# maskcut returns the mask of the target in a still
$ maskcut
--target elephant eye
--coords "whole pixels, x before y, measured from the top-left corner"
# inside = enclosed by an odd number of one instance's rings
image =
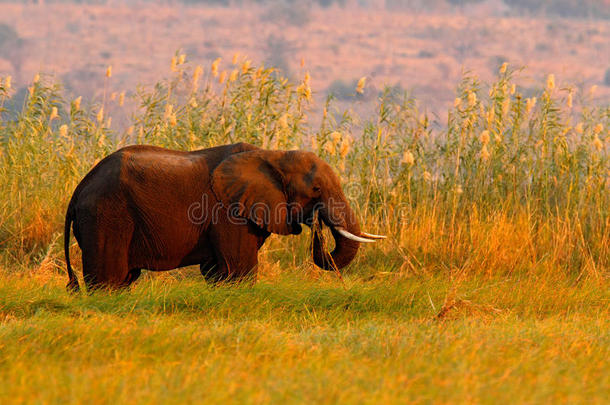
[[[316,193],[321,191],[320,187],[318,186],[313,186],[313,191],[316,192]]]

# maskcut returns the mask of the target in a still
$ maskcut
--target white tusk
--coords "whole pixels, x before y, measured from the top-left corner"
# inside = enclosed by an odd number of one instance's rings
[[[365,232],[361,232],[361,236],[371,239],[385,239],[388,237],[384,235],[380,235],[370,234]]]
[[[336,230],[343,236],[351,240],[362,243],[374,243],[375,241],[373,240],[362,238],[358,236],[352,234],[343,228],[339,227],[335,227]]]

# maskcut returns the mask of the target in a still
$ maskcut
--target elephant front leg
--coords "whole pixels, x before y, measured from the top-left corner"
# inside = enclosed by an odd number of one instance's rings
[[[216,226],[211,235],[217,261],[216,269],[213,272],[220,281],[240,281],[250,277],[255,278],[258,264],[258,251],[264,242],[265,237],[261,235],[259,231],[253,224],[239,225],[229,223],[223,224],[221,223]]]
[[[217,283],[223,281],[228,277],[226,271],[221,272],[221,270],[218,264],[216,259],[210,259],[200,264],[200,271],[203,276],[207,282],[212,283]]]

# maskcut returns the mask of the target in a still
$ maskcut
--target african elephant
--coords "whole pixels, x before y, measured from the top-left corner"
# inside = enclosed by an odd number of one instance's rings
[[[344,267],[353,260],[361,243],[382,237],[361,232],[356,216],[347,203],[338,178],[329,165],[311,152],[262,150],[245,142],[189,152],[168,150],[159,147],[139,145],[122,148],[103,159],[88,173],[76,188],[67,208],[65,223],[64,245],[69,279],[68,290],[76,291],[80,288],[69,259],[70,225],[82,252],[83,275],[88,289],[99,287],[115,288],[129,285],[139,277],[142,269],[158,271],[199,264],[202,274],[210,281],[240,280],[256,272],[258,251],[271,233],[285,235],[301,233],[301,224],[311,225],[316,211],[320,221],[329,226],[337,244],[331,255],[323,250],[320,238],[314,238],[313,257],[315,264],[325,269]]]

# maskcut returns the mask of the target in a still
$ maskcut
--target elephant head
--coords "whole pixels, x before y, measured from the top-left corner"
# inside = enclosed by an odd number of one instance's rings
[[[333,269],[333,263],[339,269],[349,264],[354,258],[361,243],[371,242],[385,237],[361,232],[359,223],[344,194],[338,177],[329,165],[311,152],[256,150],[236,154],[223,161],[215,170],[212,177],[212,189],[216,197],[228,210],[232,216],[246,218],[268,232],[284,235],[301,233],[301,224],[312,226],[317,211],[320,221],[330,228],[335,240],[335,248],[330,254],[324,250],[319,234],[314,236],[313,257],[315,264],[326,270]]]

